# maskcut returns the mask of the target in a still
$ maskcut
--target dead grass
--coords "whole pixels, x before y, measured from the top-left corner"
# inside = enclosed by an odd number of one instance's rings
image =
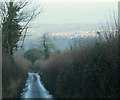
[[[19,98],[20,94],[21,91],[25,83],[27,77],[29,65],[30,66],[32,63],[26,59],[15,56],[13,56],[3,53],[2,58],[3,58],[2,61],[2,88],[3,86],[2,91],[2,97],[5,98],[17,98],[15,97]]]
[[[28,60],[25,58],[24,58],[17,56],[13,56],[14,62],[18,65],[25,69],[25,70],[29,68],[28,67],[32,65],[32,63]]]

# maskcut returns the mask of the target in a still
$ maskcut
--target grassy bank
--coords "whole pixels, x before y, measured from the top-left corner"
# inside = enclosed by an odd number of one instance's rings
[[[30,62],[26,59],[15,56],[13,56],[3,53],[2,58],[2,98],[19,98],[20,96],[21,91],[22,93],[22,89],[26,81],[28,70],[28,68],[31,64],[31,62]]]

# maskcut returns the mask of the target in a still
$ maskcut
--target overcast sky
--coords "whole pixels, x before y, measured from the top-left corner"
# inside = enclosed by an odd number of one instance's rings
[[[106,1],[102,2],[101,0],[96,0],[100,2],[98,2],[92,1],[94,0],[89,0],[90,1],[88,2],[87,2],[88,0],[85,0],[86,2],[76,2],[78,0],[75,0],[75,2],[72,1],[70,2],[67,1],[69,0],[61,1],[57,2],[53,0],[49,0],[49,3],[48,1],[47,3],[48,0],[45,1],[47,2],[43,2],[41,3],[44,5],[44,9],[45,11],[38,17],[33,21],[33,23],[37,23],[35,22],[42,24],[67,24],[71,23],[86,24],[92,24],[100,22],[104,22],[107,20],[105,19],[110,19],[112,15],[112,14],[114,10],[117,14],[117,2],[104,2]],[[118,1],[116,0],[109,0],[110,1]],[[107,1],[109,1],[107,0],[106,0]],[[50,2],[51,1],[53,2]],[[90,2],[91,1],[93,2]]]

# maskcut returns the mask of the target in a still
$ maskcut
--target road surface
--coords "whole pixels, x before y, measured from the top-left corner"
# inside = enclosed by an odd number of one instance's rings
[[[49,94],[49,93],[45,88],[40,79],[40,77],[38,73],[28,73],[28,79],[27,79],[25,88],[24,88],[22,93],[21,94],[21,98],[51,98],[52,99],[53,98],[52,95]]]

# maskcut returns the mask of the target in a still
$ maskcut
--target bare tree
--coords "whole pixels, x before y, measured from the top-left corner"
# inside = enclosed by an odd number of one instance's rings
[[[13,0],[8,1],[10,2],[5,2],[5,1],[0,3],[0,12],[1,18],[0,16],[1,25],[0,25],[2,29],[2,34],[3,42],[2,40],[3,44],[2,42],[3,51],[4,51],[11,54],[18,48],[17,43],[19,40],[19,39],[22,35],[22,33],[27,26],[30,22],[31,21],[35,18],[42,12],[42,8],[40,4],[38,3],[32,2],[28,2],[27,0],[23,2],[16,2]]]

